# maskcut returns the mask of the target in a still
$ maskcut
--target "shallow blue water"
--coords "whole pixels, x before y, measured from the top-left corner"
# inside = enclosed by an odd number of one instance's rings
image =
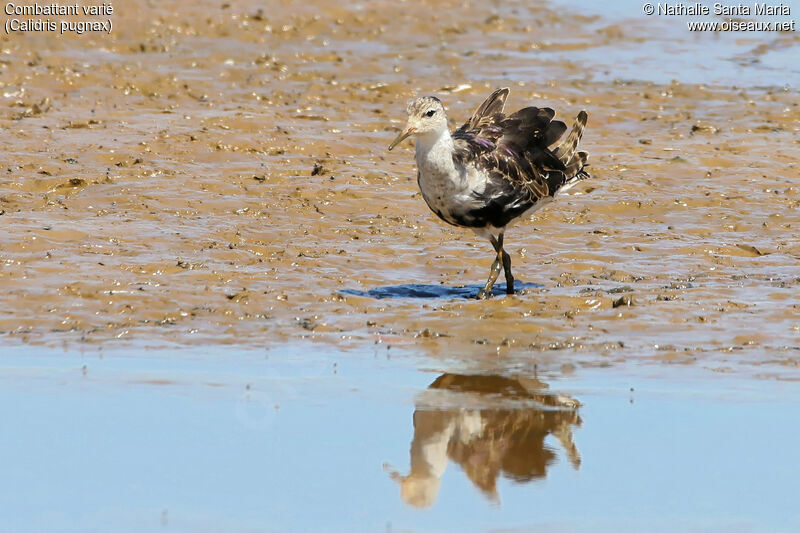
[[[0,360],[0,415],[3,421],[3,475],[0,479],[0,518],[6,531],[163,531],[796,531],[800,524],[795,498],[800,469],[794,455],[800,442],[793,424],[800,400],[796,383],[720,375],[702,369],[659,367],[655,378],[646,367],[620,366],[604,369],[580,369],[565,376],[553,368],[523,376],[499,362],[495,369],[477,372],[458,359],[440,361],[436,370],[418,370],[431,362],[381,347],[372,353],[336,353],[310,345],[300,348],[253,352],[221,348],[165,352],[141,350],[83,354],[30,348],[4,349]],[[425,497],[414,506],[401,491],[401,480],[419,460],[411,441],[433,448],[443,439],[449,443],[443,473],[427,477]],[[466,475],[467,470],[494,477],[494,495]],[[558,436],[569,435],[575,448],[572,456]]]
[[[689,31],[688,21],[714,21],[722,23],[730,19],[739,19],[744,21],[779,22],[796,20],[800,14],[800,6],[792,2],[783,2],[792,10],[789,16],[755,16],[754,3],[741,2],[751,8],[751,16],[734,17],[714,14],[714,5],[738,6],[740,2],[702,2],[712,13],[708,16],[689,16],[645,15],[643,9],[644,4],[694,6],[694,2],[651,2],[644,0],[627,0],[611,3],[595,3],[576,0],[556,0],[550,3],[574,14],[596,17],[590,25],[597,30],[616,25],[623,34],[637,38],[618,41],[611,39],[607,45],[558,52],[537,54],[536,59],[545,58],[582,64],[595,80],[647,81],[660,84],[669,83],[674,80],[683,83],[744,87],[797,87],[800,83],[800,66],[797,62],[800,26],[793,32],[761,31]],[[521,61],[520,65],[529,65],[530,61]],[[527,72],[517,72],[522,78]]]

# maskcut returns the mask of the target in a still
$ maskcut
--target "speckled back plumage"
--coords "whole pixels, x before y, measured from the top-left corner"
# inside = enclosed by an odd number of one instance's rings
[[[587,152],[578,152],[577,148],[587,120],[587,112],[580,112],[571,132],[563,142],[554,147],[567,129],[564,123],[554,119],[555,113],[551,108],[526,107],[508,116],[502,113],[509,90],[505,88],[493,92],[465,124],[452,134],[455,148],[453,155],[454,162],[462,166],[473,165],[488,176],[484,191],[474,193],[479,206],[463,214],[457,223],[470,227],[492,226],[501,228],[542,202],[552,198],[560,191],[589,176],[584,169],[588,156]]]

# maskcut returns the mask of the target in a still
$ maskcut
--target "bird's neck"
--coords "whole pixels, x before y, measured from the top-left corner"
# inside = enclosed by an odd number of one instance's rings
[[[445,128],[441,129],[443,130],[431,132],[416,136],[416,152],[415,157],[419,171],[422,173],[433,173],[451,175],[456,172],[453,160],[454,143],[450,132]]]

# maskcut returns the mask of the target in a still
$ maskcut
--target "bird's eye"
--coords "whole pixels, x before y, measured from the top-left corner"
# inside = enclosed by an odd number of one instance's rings
[[[436,111],[432,109],[425,113],[425,116],[430,117],[432,117],[435,113]]]

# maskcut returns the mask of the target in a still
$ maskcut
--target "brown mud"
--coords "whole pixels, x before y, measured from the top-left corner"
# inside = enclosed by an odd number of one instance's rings
[[[455,2],[370,2],[347,7],[322,2],[276,3],[267,12],[254,2],[116,3],[112,35],[16,34],[0,38],[0,126],[3,130],[0,193],[0,332],[5,338],[46,345],[107,343],[120,339],[152,345],[224,343],[271,346],[305,337],[345,349],[381,344],[416,349],[436,355],[512,356],[555,361],[570,354],[600,364],[635,357],[673,363],[713,361],[721,371],[744,363],[792,368],[800,365],[800,144],[798,95],[777,75],[740,86],[709,76],[708,82],[653,81],[609,72],[609,51],[646,47],[648,28],[550,7],[500,3],[477,7]],[[425,206],[416,186],[412,141],[389,153],[385,149],[404,121],[404,102],[415,94],[436,94],[444,101],[454,127],[499,85],[512,87],[509,106],[552,106],[568,123],[581,108],[591,116],[582,146],[589,151],[593,178],[508,232],[505,239],[522,292],[481,302],[461,297],[483,283],[492,259],[491,247],[467,231],[443,225]],[[756,60],[768,49],[798,46],[792,34],[758,38],[737,61]]]

